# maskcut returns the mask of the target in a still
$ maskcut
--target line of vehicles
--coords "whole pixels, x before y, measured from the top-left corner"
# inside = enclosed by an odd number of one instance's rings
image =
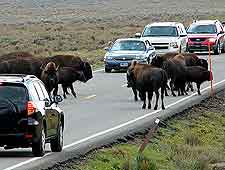
[[[116,40],[110,48],[106,48],[107,51],[104,58],[105,64],[105,72],[111,72],[114,68],[114,70],[127,69],[133,60],[137,60],[141,62],[149,63],[152,57],[170,52],[200,52],[209,51],[208,46],[210,42],[210,51],[217,55],[225,51],[225,29],[223,24],[218,20],[198,20],[200,21],[195,21],[188,27],[186,29],[182,23],[174,22],[159,22],[146,25],[142,33],[136,33],[134,38],[128,38],[120,39]]]

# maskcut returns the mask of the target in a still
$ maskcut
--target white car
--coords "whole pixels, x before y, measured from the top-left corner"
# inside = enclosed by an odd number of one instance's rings
[[[159,54],[164,54],[168,52],[182,52],[186,51],[187,37],[187,33],[183,24],[175,22],[156,22],[158,23],[153,23],[145,26],[145,27],[142,33],[136,33],[135,35],[136,37],[140,37],[141,39],[150,41],[152,45],[156,49],[156,53]]]

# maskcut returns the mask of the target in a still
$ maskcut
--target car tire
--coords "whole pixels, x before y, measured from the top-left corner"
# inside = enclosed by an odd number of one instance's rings
[[[216,49],[214,49],[214,53],[215,55],[219,55],[221,52],[221,47],[219,41],[216,47]]]
[[[45,152],[45,141],[46,143],[45,138],[46,136],[44,127],[42,127],[40,132],[40,136],[37,142],[33,142],[32,145],[32,152],[35,157],[40,157],[44,156]]]
[[[50,140],[50,145],[52,153],[53,152],[61,152],[63,148],[63,127],[61,122],[60,122],[58,127],[57,130],[57,134],[55,138]]]
[[[221,53],[225,53],[225,44],[223,44],[221,51]],[[224,41],[224,43],[225,43],[225,42]]]
[[[105,68],[105,72],[108,73],[112,72],[111,71],[111,69],[107,68]]]

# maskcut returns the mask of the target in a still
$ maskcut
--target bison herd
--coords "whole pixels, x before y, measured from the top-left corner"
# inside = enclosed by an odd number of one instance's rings
[[[41,57],[35,57],[29,53],[25,52],[16,52],[12,53],[0,56],[0,74],[25,74],[34,75],[43,81],[49,94],[53,91],[53,95],[57,95],[58,91],[58,84],[62,84],[63,94],[64,98],[66,98],[66,94],[69,94],[67,89],[70,88],[72,94],[76,97],[76,94],[73,87],[73,83],[78,80],[85,83],[93,77],[91,65],[87,62],[83,61],[80,57],[71,55],[57,55],[45,58]]]
[[[133,61],[131,65],[127,71],[127,81],[128,87],[131,87],[133,91],[135,101],[139,100],[137,96],[137,91],[139,92],[139,96],[143,103],[142,109],[146,109],[146,93],[148,96],[148,109],[152,108],[151,107],[151,103],[152,97],[154,92],[156,96],[156,103],[153,109],[157,110],[159,97],[159,89],[161,89],[161,93],[162,109],[165,109],[164,102],[163,103],[164,94],[168,97],[167,89],[170,89],[173,96],[176,96],[175,91],[177,91],[177,96],[184,95],[188,95],[189,87],[193,91],[192,82],[196,83],[197,87],[198,94],[200,95],[200,85],[205,81],[210,81],[212,78],[212,73],[208,69],[208,64],[207,60],[199,58],[196,54],[190,53],[167,53],[161,56],[156,56],[152,59],[150,64],[145,64],[137,63],[137,61]],[[168,87],[167,83],[170,79],[169,85]]]

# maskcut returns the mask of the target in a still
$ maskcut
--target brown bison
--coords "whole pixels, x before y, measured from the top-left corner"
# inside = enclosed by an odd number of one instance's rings
[[[87,80],[89,80],[93,77],[91,65],[87,62],[83,61],[80,57],[71,55],[57,55],[49,57],[48,57],[44,59],[44,62],[48,62],[51,61],[62,67],[72,67],[77,70],[79,71],[83,71],[85,76]]]
[[[40,68],[41,64],[40,60],[31,58],[18,58],[16,59],[11,59],[4,61],[0,62],[0,72],[1,74],[5,73],[10,74],[31,74],[37,76],[39,78],[40,78],[41,72]]]
[[[57,83],[62,84],[63,94],[64,98],[66,98],[66,96],[67,88],[69,87],[74,97],[76,98],[76,94],[73,87],[73,83],[78,80],[78,81],[85,82],[83,83],[87,82],[86,77],[85,77],[83,72],[82,71],[78,71],[74,69],[71,67],[61,67],[58,72],[59,72],[59,82]]]
[[[189,82],[195,82],[197,86],[199,96],[200,94],[201,96],[200,90],[200,86],[203,82],[208,81],[210,81],[212,77],[211,75],[212,73],[203,67],[199,66],[188,66],[190,67],[186,67],[186,80]]]
[[[171,79],[170,84],[171,91],[173,96],[177,96],[176,95],[174,92],[174,85],[177,87],[178,91],[178,95],[184,95],[184,93],[186,94],[185,88],[186,78],[185,79],[186,73],[185,74],[186,70],[184,63],[185,63],[183,59],[184,59],[182,55],[178,55],[174,57],[167,60],[164,60],[162,57],[158,56],[154,57],[152,60],[151,64],[154,66],[161,68],[165,70],[168,76],[168,79]]]
[[[127,76],[131,84],[139,91],[142,102],[143,100],[143,104],[142,108],[145,109],[146,107],[146,93],[148,93],[148,101],[149,101],[148,105],[148,109],[151,109],[151,102],[153,94],[154,91],[156,95],[156,103],[154,109],[156,111],[158,107],[159,91],[157,91],[161,88],[162,109],[165,109],[163,100],[164,98],[164,93],[166,89],[167,80],[167,76],[165,71],[163,69],[159,68],[151,67],[150,65],[146,64],[140,64],[135,61],[133,61],[127,72]]]
[[[57,72],[59,67],[60,66],[56,67],[56,64],[53,62],[49,62],[45,67],[41,66],[42,73],[41,74],[41,79],[45,85],[46,89],[50,95],[51,93],[51,92],[54,88],[53,95],[55,96],[57,95],[58,89],[58,81],[59,83],[58,74]]]

